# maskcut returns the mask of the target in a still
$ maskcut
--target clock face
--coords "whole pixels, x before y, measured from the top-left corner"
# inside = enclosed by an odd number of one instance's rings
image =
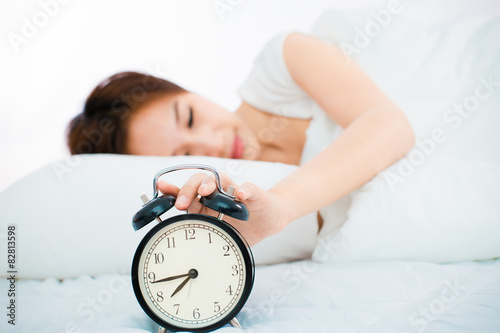
[[[253,260],[247,247],[232,227],[211,217],[194,214],[187,214],[174,217],[158,225],[147,234],[139,246],[134,259],[132,276],[135,292],[140,304],[149,316],[161,325],[170,329],[211,330],[223,325],[233,318],[239,311],[247,299],[253,284]]]

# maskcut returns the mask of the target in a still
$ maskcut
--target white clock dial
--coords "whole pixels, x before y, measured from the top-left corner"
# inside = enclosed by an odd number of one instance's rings
[[[192,329],[208,326],[229,315],[238,303],[243,293],[247,272],[243,253],[232,237],[222,228],[202,220],[194,219],[188,219],[172,223],[156,232],[146,244],[143,250],[139,261],[137,274],[141,292],[146,303],[153,313],[162,320],[174,326]]]

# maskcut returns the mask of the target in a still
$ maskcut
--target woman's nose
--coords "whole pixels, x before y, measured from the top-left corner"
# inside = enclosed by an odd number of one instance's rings
[[[191,139],[187,148],[189,154],[192,155],[210,156],[217,157],[223,157],[223,141],[220,136],[212,135],[202,135],[198,136],[193,136]]]

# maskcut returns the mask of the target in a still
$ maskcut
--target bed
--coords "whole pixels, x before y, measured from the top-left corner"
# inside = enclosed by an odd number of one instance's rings
[[[301,218],[280,234],[264,241],[253,248],[257,265],[255,285],[248,301],[237,317],[246,332],[500,332],[500,140],[497,128],[500,123],[500,47],[497,42],[500,31],[500,6],[489,0],[461,10],[432,10],[434,3],[378,2],[376,6],[360,2],[356,8],[328,8],[326,1],[318,1],[305,13],[313,17],[311,8],[322,12],[320,18],[310,22],[309,31],[322,40],[338,43],[408,115],[417,133],[417,144],[408,155],[325,213],[332,220],[318,232],[314,214]],[[47,164],[12,184],[0,193],[0,238],[3,249],[8,249],[9,225],[16,229],[16,260],[13,267],[2,264],[0,287],[5,316],[0,323],[1,332],[156,332],[159,328],[141,309],[134,296],[130,276],[130,267],[135,248],[147,230],[132,231],[131,218],[141,205],[139,196],[144,193],[151,195],[152,178],[157,171],[168,166],[186,163],[205,163],[227,173],[237,182],[251,181],[266,189],[296,167],[277,163],[239,161],[191,156],[178,158],[104,155],[68,157]],[[242,19],[245,10],[251,16],[261,10],[280,11],[258,1],[254,4],[234,2],[221,24],[234,24],[230,17]],[[173,183],[180,184],[188,177],[188,173],[174,177]],[[226,324],[219,332],[237,331]],[[295,3],[289,7],[296,9],[301,6]]]
[[[403,261],[344,263],[330,266],[306,261],[258,267],[253,293],[238,318],[245,331],[254,332],[478,332],[497,332],[500,325],[500,261],[464,262],[443,265],[421,262],[407,262]],[[52,279],[19,281],[18,315],[17,332],[156,332],[157,328],[143,312],[134,298],[129,275],[107,274],[92,278],[86,275],[62,281]],[[218,330],[222,332],[232,332],[237,330],[228,326]],[[6,285],[2,279],[2,289]]]

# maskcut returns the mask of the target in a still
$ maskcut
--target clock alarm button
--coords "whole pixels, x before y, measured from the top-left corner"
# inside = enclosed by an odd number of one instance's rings
[[[218,212],[236,219],[240,220],[247,221],[249,217],[249,213],[247,207],[243,204],[234,200],[234,198],[232,198],[219,192],[220,191],[216,190],[209,195],[200,198],[200,203],[205,206]]]
[[[162,196],[155,198],[148,202],[134,215],[132,224],[135,231],[140,229],[172,208],[175,204],[175,197],[168,195],[162,195]]]

